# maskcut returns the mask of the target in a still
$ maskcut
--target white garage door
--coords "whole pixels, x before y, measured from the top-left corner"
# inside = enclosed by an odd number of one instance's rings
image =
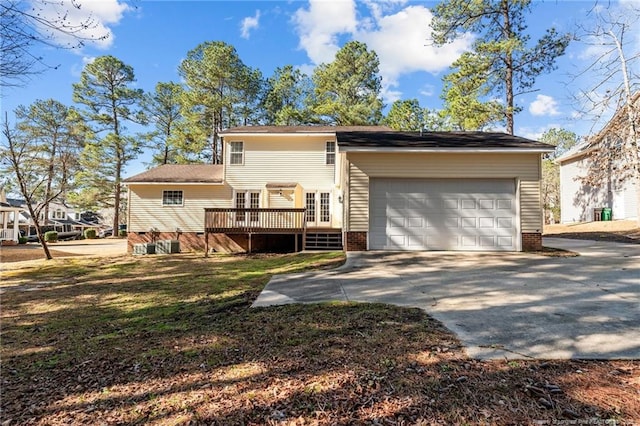
[[[370,249],[391,250],[505,250],[512,251],[517,249],[517,217],[515,187],[515,181],[494,179],[478,180],[438,179],[374,179],[370,179]]]

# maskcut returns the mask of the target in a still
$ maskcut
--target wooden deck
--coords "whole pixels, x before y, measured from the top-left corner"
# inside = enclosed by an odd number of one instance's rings
[[[234,234],[244,234],[249,236],[249,252],[251,252],[251,239],[253,234],[292,234],[302,235],[303,247],[306,234],[306,209],[302,208],[293,209],[279,208],[205,208],[205,241],[207,255],[209,250],[209,234],[215,233]],[[294,250],[298,251],[298,240],[296,236],[296,246]]]
[[[331,248],[342,249],[342,233],[340,228],[322,227],[309,227],[306,221],[306,209],[301,208],[205,208],[205,238],[206,252],[209,253],[209,234],[247,235],[249,243],[248,251],[251,252],[252,235],[287,234],[302,236],[302,249],[326,249]],[[295,250],[298,251],[299,245],[297,236],[295,242]]]
[[[304,233],[306,227],[305,212],[304,208],[293,209],[277,208],[251,208],[247,209],[229,208],[207,208],[205,211],[205,232],[211,233],[244,234],[258,233],[263,234],[281,234],[285,233],[298,234]]]

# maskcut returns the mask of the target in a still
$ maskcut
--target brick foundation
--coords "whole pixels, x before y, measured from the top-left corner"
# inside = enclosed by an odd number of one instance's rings
[[[252,252],[262,252],[266,251],[279,252],[292,252],[295,242],[294,235],[253,235],[251,242]],[[248,235],[209,234],[209,249],[215,252],[228,253],[240,253],[247,252],[249,248],[249,240]],[[204,252],[206,248],[205,236],[204,233],[185,232],[178,234],[174,232],[161,232],[156,235],[155,240],[178,240],[180,244],[180,248],[181,252],[187,252],[191,251]],[[129,231],[127,241],[128,239],[127,249],[130,254],[133,250],[133,244],[149,243],[153,241],[153,236],[150,232],[138,233]]]
[[[522,233],[522,251],[538,251],[542,250],[542,233]]]
[[[206,246],[204,233],[185,232],[178,234],[175,232],[161,232],[156,235],[155,240],[178,240],[180,244],[180,248],[181,252],[197,251],[204,252]],[[225,253],[232,253],[243,252],[246,250],[242,240],[238,242],[224,234],[209,234],[209,246],[212,250]],[[133,250],[133,244],[148,243],[155,241],[151,232],[147,232],[141,233],[129,232],[127,236],[127,249],[130,254]],[[241,236],[232,236],[235,237],[243,237]]]
[[[350,231],[346,233],[346,251],[367,251],[367,232],[357,231]]]

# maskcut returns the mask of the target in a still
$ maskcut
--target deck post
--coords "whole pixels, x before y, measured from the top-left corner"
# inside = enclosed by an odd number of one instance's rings
[[[249,233],[248,236],[248,253],[251,254],[252,250],[252,233]]]
[[[205,257],[206,259],[209,255],[209,233],[206,229],[205,231]]]

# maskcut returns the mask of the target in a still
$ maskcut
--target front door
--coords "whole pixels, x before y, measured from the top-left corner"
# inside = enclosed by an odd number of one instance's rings
[[[305,203],[307,223],[307,227],[330,227],[331,223],[331,193],[329,192],[317,191],[305,192]]]

